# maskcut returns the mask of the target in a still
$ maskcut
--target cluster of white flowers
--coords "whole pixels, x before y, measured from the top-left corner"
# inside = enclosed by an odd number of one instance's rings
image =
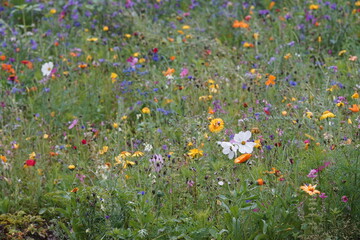
[[[256,144],[257,143],[252,142],[248,142],[252,135],[250,131],[245,131],[247,132],[240,132],[237,134],[235,134],[233,139],[229,142],[216,142],[222,146],[223,147],[223,151],[222,152],[226,155],[228,155],[229,159],[232,159],[237,156],[237,151],[238,151],[243,154],[246,153],[252,153],[253,149]]]

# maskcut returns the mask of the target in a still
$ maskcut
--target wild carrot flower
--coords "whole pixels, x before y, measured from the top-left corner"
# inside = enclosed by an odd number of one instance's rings
[[[216,118],[214,119],[210,122],[209,129],[211,132],[215,132],[216,133],[221,131],[224,127],[224,122],[223,120],[219,118]]]

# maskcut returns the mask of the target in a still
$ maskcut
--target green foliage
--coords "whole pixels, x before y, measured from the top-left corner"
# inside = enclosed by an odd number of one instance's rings
[[[66,1],[15,0],[3,2],[0,8],[0,216],[0,238],[15,239],[259,239],[359,239],[359,162],[360,118],[356,108],[360,103],[356,94],[360,92],[359,77],[360,38],[359,1],[254,1],[186,0],[180,1],[114,1],[110,0]],[[237,163],[218,142],[233,143],[235,133],[251,131],[250,141],[258,143],[245,163]],[[219,131],[212,132],[209,123],[217,117],[225,121],[223,130],[219,120],[215,125]],[[45,63],[55,64],[47,69]]]

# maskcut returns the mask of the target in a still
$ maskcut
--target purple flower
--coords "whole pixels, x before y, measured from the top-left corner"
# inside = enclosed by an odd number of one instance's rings
[[[316,173],[319,171],[315,169],[312,169],[308,175],[307,176],[307,177],[312,178],[313,178],[317,177]]]
[[[150,164],[151,162],[151,168],[156,172],[160,172],[164,164],[164,161],[161,155],[159,154],[155,154],[151,159],[149,159]]]
[[[324,199],[328,197],[328,196],[325,195],[325,193],[322,193],[318,196],[322,199]]]
[[[195,182],[191,180],[189,180],[188,182],[187,180],[187,184],[189,187],[193,187]]]

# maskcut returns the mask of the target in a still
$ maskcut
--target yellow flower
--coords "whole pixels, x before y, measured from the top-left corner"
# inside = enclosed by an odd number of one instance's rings
[[[74,165],[69,165],[68,168],[69,170],[73,170],[77,167]]]
[[[127,151],[122,151],[119,156],[124,159],[129,156],[131,156],[131,153]]]
[[[192,158],[199,157],[203,156],[203,150],[202,150],[195,148],[193,149],[191,149],[188,153],[188,155]]]
[[[104,26],[103,29],[103,31],[108,31],[109,29],[109,27],[108,26]]]
[[[325,111],[320,118],[320,120],[322,120],[328,118],[333,118],[337,116],[335,115],[329,111]]]
[[[122,117],[121,120],[127,120],[127,116],[126,115]]]
[[[108,146],[103,146],[103,147],[99,152],[100,156],[101,155],[105,154],[108,150]]]
[[[125,34],[124,36],[127,38],[131,38],[131,34]]]
[[[44,134],[43,137],[45,139],[47,139],[49,137],[48,134]]]
[[[253,142],[257,144],[253,147],[257,148],[261,148],[262,144],[261,146],[261,142],[259,138],[258,140],[256,140]]]
[[[132,156],[133,157],[139,157],[144,156],[144,153],[140,151],[135,151]]]
[[[210,122],[209,129],[211,132],[215,132],[216,133],[221,131],[224,127],[224,121],[220,118],[216,118],[214,119]]]
[[[151,110],[147,107],[145,107],[140,111],[144,114],[150,114],[151,112]]]
[[[301,186],[300,189],[301,189],[310,195],[319,194],[320,194],[320,191],[319,191],[315,189],[316,187],[316,185],[312,186],[311,184],[304,184],[304,186]]]
[[[113,79],[118,78],[118,75],[115,73],[111,73],[111,74],[110,78]]]
[[[34,153],[33,151],[30,155],[29,153],[29,159],[35,159],[36,155],[35,151]]]
[[[315,10],[319,9],[320,6],[319,5],[311,4],[309,7],[310,10]]]
[[[186,25],[185,25],[181,28],[185,30],[192,28],[190,26]]]
[[[87,41],[94,42],[98,41],[98,38],[88,38]]]
[[[57,10],[53,8],[53,9],[50,10],[51,15],[52,14],[54,14],[58,11]]]
[[[359,98],[359,96],[358,92],[355,92],[352,96],[353,99],[355,99]]]
[[[341,50],[338,54],[338,56],[340,56],[347,52],[346,50]]]

